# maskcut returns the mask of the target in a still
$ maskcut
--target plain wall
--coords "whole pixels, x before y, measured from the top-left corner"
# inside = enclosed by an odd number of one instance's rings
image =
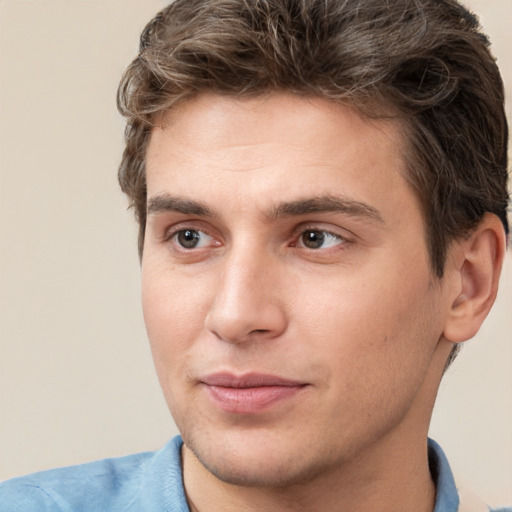
[[[120,75],[137,51],[139,34],[148,19],[166,3],[161,0],[0,0],[0,379],[0,479],[51,467],[160,448],[176,431],[162,397],[154,372],[141,314],[135,225],[117,184],[116,171],[122,149],[123,122],[115,109],[115,92]],[[512,503],[512,254],[508,254],[498,302],[480,334],[468,343],[443,382],[432,425],[432,434],[443,446],[457,472],[483,497],[493,504]],[[482,23],[490,35],[510,93],[512,82],[512,0],[471,0],[470,5],[481,14]]]

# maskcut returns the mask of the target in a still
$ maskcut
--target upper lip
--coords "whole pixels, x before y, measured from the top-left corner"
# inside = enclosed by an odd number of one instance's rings
[[[249,373],[238,375],[227,372],[221,372],[208,375],[200,379],[202,383],[212,386],[226,387],[231,388],[246,388],[270,386],[301,386],[305,384],[298,381],[288,379],[278,376],[268,374],[254,373]]]

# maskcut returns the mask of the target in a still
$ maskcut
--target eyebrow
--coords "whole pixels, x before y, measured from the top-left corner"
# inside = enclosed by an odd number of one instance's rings
[[[342,213],[349,216],[360,217],[384,223],[383,219],[378,210],[366,203],[343,197],[326,195],[318,197],[280,203],[266,212],[265,216],[272,220],[281,218],[305,215],[313,213]],[[192,200],[163,194],[148,199],[147,214],[154,214],[165,212],[176,212],[184,214],[211,217],[216,217],[213,211],[203,204]]]
[[[166,194],[153,197],[148,200],[147,211],[148,214],[153,214],[165,212],[176,212],[188,215],[207,216],[214,216],[209,208],[202,204],[192,200],[172,196]]]
[[[385,223],[378,210],[366,203],[343,197],[327,195],[308,199],[281,203],[271,210],[269,217],[276,219],[284,217],[297,216],[314,213],[342,213],[350,216],[361,217],[376,221],[380,223]]]

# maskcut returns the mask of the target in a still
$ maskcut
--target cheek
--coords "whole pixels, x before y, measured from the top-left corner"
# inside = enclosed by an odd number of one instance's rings
[[[174,273],[171,278],[170,272],[159,272],[157,268],[143,269],[142,276],[142,303],[145,324],[157,372],[168,371],[181,366],[188,350],[203,328],[204,324],[203,313],[205,309],[205,295],[193,285],[189,279],[184,279]]]
[[[326,393],[327,414],[333,431],[338,429],[355,438],[366,429],[386,428],[408,410],[426,377],[438,339],[434,294],[430,294],[426,285],[403,288],[392,292],[385,286],[381,289],[374,287],[351,287],[346,279],[343,287],[327,288],[322,300],[308,301],[308,308],[302,316],[308,323],[303,325],[310,343],[313,357],[322,367],[329,369]],[[323,316],[327,310],[329,318]]]
[[[183,402],[188,390],[187,370],[194,343],[203,327],[203,321],[201,317],[201,305],[194,299],[195,293],[187,284],[175,276],[169,277],[167,272],[158,272],[152,269],[146,271],[143,267],[142,282],[142,304],[145,323],[157,376],[166,401],[172,416],[178,421],[181,416],[180,411],[187,406]]]
[[[331,280],[323,283],[322,292],[313,296],[299,293],[302,299],[297,305],[296,317],[302,318],[302,327],[308,331],[308,337],[314,345],[316,354],[321,354],[339,368],[351,373],[372,371],[375,375],[388,372],[390,366],[398,369],[410,359],[417,359],[421,366],[435,348],[441,331],[434,292],[424,274],[402,280],[398,269],[389,269],[385,276],[381,272],[367,273],[363,276],[353,273],[340,281]]]

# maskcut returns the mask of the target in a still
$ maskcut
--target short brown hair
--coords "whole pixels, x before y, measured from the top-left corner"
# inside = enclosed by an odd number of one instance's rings
[[[277,91],[316,96],[353,105],[370,117],[396,117],[402,124],[409,149],[405,157],[408,171],[407,178],[415,189],[424,210],[427,239],[432,268],[442,278],[449,241],[466,236],[488,211],[499,216],[508,234],[507,149],[508,137],[502,81],[486,37],[481,31],[477,18],[454,0],[217,0],[176,0],[158,14],[146,27],[141,37],[139,54],[124,74],[118,92],[118,107],[127,120],[126,145],[119,171],[120,187],[129,197],[139,223],[139,250],[142,255],[146,216],[145,153],[152,129],[161,115],[179,101],[205,91],[242,97]]]

